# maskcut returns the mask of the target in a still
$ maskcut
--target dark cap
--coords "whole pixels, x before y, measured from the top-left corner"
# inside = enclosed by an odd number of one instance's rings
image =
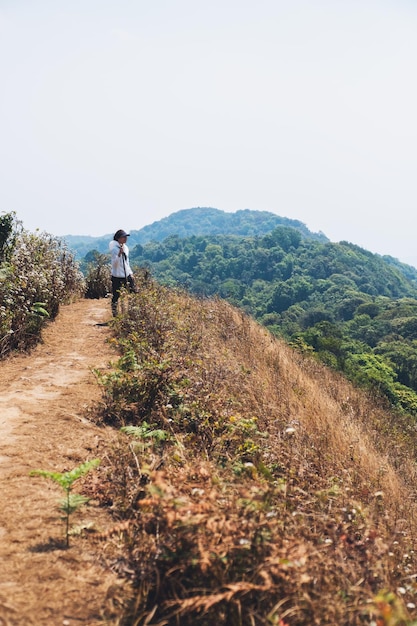
[[[122,229],[117,231],[116,232],[114,235],[114,239],[116,242],[119,238],[123,237],[126,237],[131,236],[123,230]]]

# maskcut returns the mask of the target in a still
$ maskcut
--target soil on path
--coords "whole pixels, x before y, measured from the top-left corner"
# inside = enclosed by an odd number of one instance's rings
[[[61,472],[71,470],[83,462],[97,457],[104,442],[110,441],[111,433],[87,420],[88,410],[101,394],[92,370],[96,366],[104,369],[115,356],[106,340],[109,336],[109,328],[102,325],[109,317],[109,303],[104,300],[82,300],[61,308],[58,318],[45,329],[42,343],[31,354],[14,356],[0,363],[0,482],[1,488],[0,525],[0,626],[63,626],[117,624],[118,599],[121,595],[122,582],[99,560],[97,547],[89,537],[72,537],[70,549],[63,548],[64,526],[55,504],[62,495],[60,488],[46,478],[29,476],[31,470],[38,469]],[[111,524],[104,511],[93,503],[74,513],[74,523],[93,523],[99,530]]]

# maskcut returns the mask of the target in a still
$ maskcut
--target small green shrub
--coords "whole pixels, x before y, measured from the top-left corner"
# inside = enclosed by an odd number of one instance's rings
[[[29,474],[32,476],[41,476],[50,479],[59,485],[65,492],[65,497],[59,501],[58,509],[64,514],[63,519],[65,523],[65,542],[67,547],[69,547],[69,523],[70,515],[80,508],[84,504],[88,502],[89,498],[72,492],[73,483],[91,470],[99,465],[100,461],[98,458],[84,463],[70,471],[62,473],[42,470],[34,470]]]

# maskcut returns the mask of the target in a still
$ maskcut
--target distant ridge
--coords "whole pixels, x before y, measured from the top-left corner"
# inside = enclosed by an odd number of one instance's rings
[[[328,238],[322,233],[312,233],[301,221],[279,216],[270,212],[245,209],[230,213],[214,208],[198,207],[178,211],[135,232],[141,240],[137,243],[145,243],[152,240],[160,241],[173,234],[183,237],[188,237],[194,235],[200,235],[233,234],[241,236],[254,236],[266,234],[278,226],[284,226],[293,228],[301,232],[305,237],[327,242]]]
[[[311,232],[301,221],[279,216],[271,212],[245,209],[230,213],[215,208],[205,207],[196,207],[194,208],[180,210],[139,230],[130,230],[129,244],[131,248],[138,244],[144,244],[151,241],[161,241],[169,236],[176,235],[183,238],[195,235],[214,235],[219,234],[245,236],[257,236],[266,234],[279,226],[291,227],[300,232],[304,237],[324,242],[330,241],[322,232],[316,233]],[[67,235],[63,238],[69,247],[76,254],[77,258],[82,258],[93,249],[103,253],[108,251],[108,242],[113,237],[113,233],[97,237],[81,235]]]

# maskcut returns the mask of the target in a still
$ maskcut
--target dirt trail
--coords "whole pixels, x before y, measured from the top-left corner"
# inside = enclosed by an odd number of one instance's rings
[[[94,425],[86,419],[89,407],[101,394],[90,368],[106,366],[115,356],[106,340],[109,335],[108,327],[100,325],[109,318],[109,303],[104,300],[83,300],[62,308],[56,321],[45,330],[42,343],[30,355],[18,355],[0,363],[0,483],[1,495],[0,518],[0,626],[62,626],[116,624],[116,606],[121,584],[113,573],[100,564],[96,547],[88,537],[75,536],[68,551],[55,543],[63,538],[63,525],[56,507],[57,498],[62,497],[60,488],[45,478],[29,476],[30,470],[67,471],[97,456],[100,445],[111,436],[109,432]],[[111,524],[104,512],[92,503],[74,514],[74,523],[93,522],[98,530]]]

